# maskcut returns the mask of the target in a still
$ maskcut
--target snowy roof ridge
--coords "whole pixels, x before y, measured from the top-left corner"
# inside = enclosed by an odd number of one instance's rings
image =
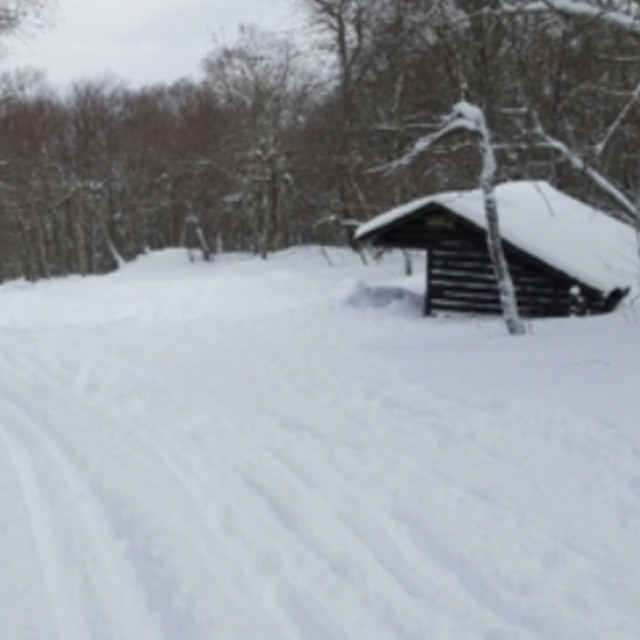
[[[509,181],[495,186],[502,238],[525,252],[588,285],[605,292],[615,288],[637,285],[640,274],[640,254],[636,231],[628,225],[552,187],[547,181]],[[481,189],[467,191],[452,191],[419,198],[388,211],[361,225],[356,231],[355,240],[362,241],[377,231],[411,216],[428,204],[437,204],[481,228],[487,229]]]

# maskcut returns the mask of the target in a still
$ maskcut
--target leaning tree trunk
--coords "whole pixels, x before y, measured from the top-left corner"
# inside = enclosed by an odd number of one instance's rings
[[[483,165],[481,183],[487,227],[487,241],[489,253],[496,277],[503,317],[508,330],[511,335],[522,335],[526,333],[526,328],[519,314],[515,289],[506,258],[500,232],[497,202],[495,195],[494,186],[496,170],[496,160],[488,128],[482,115],[479,125],[483,159]]]
[[[519,315],[516,293],[505,256],[499,228],[497,204],[492,183],[482,185],[485,213],[487,221],[487,243],[490,256],[496,276],[502,313],[509,333],[513,335],[521,335],[526,332],[524,324]]]

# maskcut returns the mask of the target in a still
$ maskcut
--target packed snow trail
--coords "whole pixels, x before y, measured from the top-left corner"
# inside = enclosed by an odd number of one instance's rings
[[[517,344],[496,334],[497,322],[424,321],[412,309],[410,296],[378,309],[366,308],[366,289],[350,284],[352,277],[388,282],[399,267],[394,262],[366,269],[345,253],[333,252],[336,267],[329,268],[317,253],[299,249],[266,263],[231,258],[214,265],[189,265],[178,251],[150,256],[109,277],[4,286],[0,293],[0,480],[3,507],[0,522],[0,638],[41,639],[120,638],[200,640],[478,640],[636,640],[640,627],[640,559],[640,434],[634,428],[639,402],[615,376],[640,363],[618,345],[637,339],[638,326],[618,318],[570,326],[585,338],[566,339],[567,322],[540,324],[536,334]],[[587,363],[603,358],[609,360],[610,392]],[[584,391],[598,397],[597,411],[577,412]],[[524,363],[533,369],[528,387],[513,390]],[[564,362],[586,362],[579,375]],[[572,391],[568,383],[581,381],[587,388]],[[596,326],[601,343],[590,340]]]

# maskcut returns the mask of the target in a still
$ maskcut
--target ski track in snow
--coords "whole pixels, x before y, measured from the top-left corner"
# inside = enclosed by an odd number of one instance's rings
[[[640,535],[640,440],[623,427],[523,398],[444,395],[435,378],[429,382],[409,375],[408,363],[375,346],[403,331],[419,336],[425,328],[409,315],[341,307],[330,268],[304,274],[284,259],[275,267],[238,262],[172,275],[173,253],[157,276],[138,265],[108,278],[37,286],[0,316],[0,483],[7,507],[0,525],[0,638],[50,639],[111,638],[210,640],[424,640],[633,640],[639,628],[640,567],[635,557]],[[43,315],[38,305],[55,304],[59,297],[76,305],[77,315],[64,310],[57,322]],[[104,287],[104,306],[83,309],[71,294],[86,294],[97,306]]]
[[[4,423],[9,419],[10,428],[3,427],[0,435],[20,484],[55,625],[58,638],[115,637],[157,638],[152,618],[147,613],[139,584],[123,556],[121,545],[109,527],[104,511],[94,492],[75,469],[60,446],[36,426],[31,415],[22,408],[1,400],[0,410]]]

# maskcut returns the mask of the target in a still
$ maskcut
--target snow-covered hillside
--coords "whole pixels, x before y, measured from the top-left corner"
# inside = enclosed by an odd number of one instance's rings
[[[538,322],[526,338],[510,338],[498,319],[421,319],[415,280],[401,297],[395,287],[402,273],[399,258],[365,268],[351,253],[331,249],[332,268],[318,250],[304,248],[277,255],[267,262],[241,256],[223,258],[214,264],[188,263],[183,252],[166,252],[142,258],[109,277],[8,284],[0,287],[0,638],[10,640],[88,640],[636,640],[640,635],[640,320],[632,308],[608,317]]]

